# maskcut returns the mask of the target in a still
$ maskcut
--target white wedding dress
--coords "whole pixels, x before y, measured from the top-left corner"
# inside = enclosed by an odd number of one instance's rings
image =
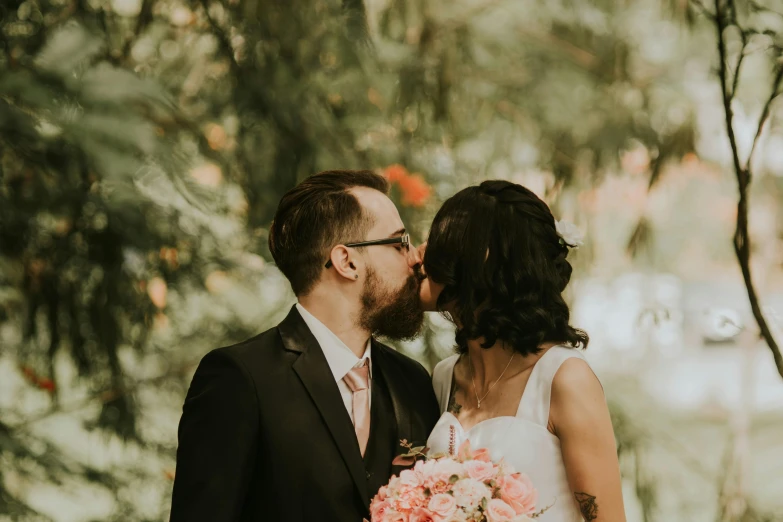
[[[487,419],[465,431],[453,414],[446,411],[452,386],[453,370],[459,356],[455,355],[441,361],[433,371],[433,383],[442,414],[428,440],[429,454],[454,452],[464,440],[469,439],[473,449],[486,448],[494,462],[504,458],[517,471],[528,475],[539,492],[537,510],[553,505],[550,509],[538,519],[542,522],[583,522],[582,517],[568,484],[560,447],[560,440],[547,429],[549,414],[551,386],[555,374],[563,362],[572,357],[585,358],[577,350],[557,345],[549,349],[538,361],[533,368],[515,416],[504,416]]]

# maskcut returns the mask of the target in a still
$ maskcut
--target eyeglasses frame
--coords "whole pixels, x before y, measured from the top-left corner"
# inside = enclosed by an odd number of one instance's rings
[[[407,233],[397,237],[374,240],[371,240],[344,244],[343,246],[351,248],[380,245],[400,244],[407,249],[410,247],[410,235]],[[329,259],[324,266],[328,269],[333,266],[331,259]]]

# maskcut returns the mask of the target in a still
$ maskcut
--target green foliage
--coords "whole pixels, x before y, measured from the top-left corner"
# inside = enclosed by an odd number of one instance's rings
[[[179,409],[195,363],[209,349],[246,337],[277,322],[292,296],[280,273],[267,265],[266,231],[280,196],[303,178],[326,168],[381,168],[400,163],[433,186],[433,198],[420,204],[405,204],[405,189],[398,183],[392,193],[415,237],[422,239],[437,202],[466,184],[488,177],[516,179],[532,169],[550,174],[549,199],[568,186],[578,191],[619,168],[621,153],[640,144],[652,153],[648,173],[653,184],[667,161],[675,161],[694,149],[693,115],[683,85],[688,57],[677,51],[686,38],[681,23],[694,21],[680,3],[504,0],[479,2],[318,0],[314,1],[30,0],[0,5],[0,343],[0,374],[15,378],[14,399],[0,398],[0,514],[22,519],[46,518],[25,502],[25,484],[54,483],[62,488],[107,494],[110,501],[95,508],[95,519],[160,520],[166,517]],[[94,466],[56,434],[66,426],[74,438],[97,436],[96,446],[110,456]],[[431,364],[438,359],[428,330],[422,359]],[[653,492],[642,480],[636,492],[651,507]],[[120,438],[122,451],[107,450]]]

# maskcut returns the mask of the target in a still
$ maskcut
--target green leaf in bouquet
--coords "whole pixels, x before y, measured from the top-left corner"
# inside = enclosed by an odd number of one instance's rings
[[[416,460],[415,457],[407,455],[400,455],[396,457],[392,460],[392,465],[397,466],[409,466],[415,463]]]
[[[412,448],[411,453],[418,454],[426,452],[426,449],[428,449],[424,446],[418,446],[420,447],[416,447]]]
[[[455,483],[459,480],[459,476],[455,474],[456,475],[452,475],[449,480],[450,484],[454,484]]]

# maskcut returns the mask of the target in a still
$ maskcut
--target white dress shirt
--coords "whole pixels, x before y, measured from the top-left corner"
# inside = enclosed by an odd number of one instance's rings
[[[353,424],[354,421],[353,410],[353,394],[343,379],[352,368],[361,366],[365,363],[365,359],[369,359],[369,400],[371,405],[372,366],[371,351],[371,339],[369,339],[362,358],[357,357],[345,343],[341,340],[327,327],[319,320],[304,308],[301,304],[297,303],[296,307],[312,333],[321,347],[338,387],[344,403]]]

